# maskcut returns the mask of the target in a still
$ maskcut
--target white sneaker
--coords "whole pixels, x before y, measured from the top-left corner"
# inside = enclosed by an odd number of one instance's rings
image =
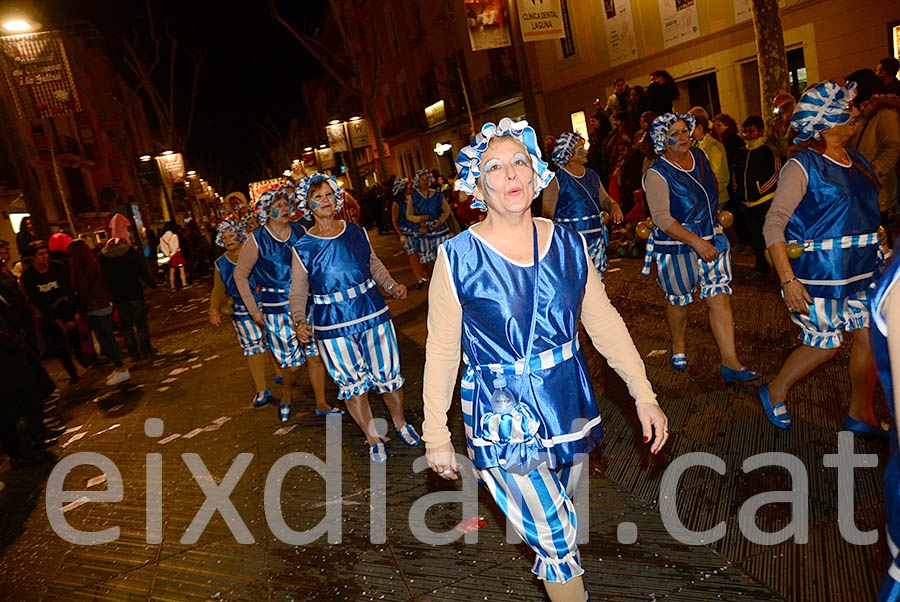
[[[116,370],[107,378],[106,383],[107,386],[114,386],[131,379],[130,371],[126,370]]]

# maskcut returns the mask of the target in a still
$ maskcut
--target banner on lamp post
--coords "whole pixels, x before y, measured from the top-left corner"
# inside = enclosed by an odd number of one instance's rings
[[[371,145],[368,124],[365,119],[355,119],[347,122],[351,146],[358,149],[367,147]]]
[[[485,50],[506,47],[511,45],[511,35],[506,0],[463,0],[470,42],[473,51]]]
[[[81,108],[61,36],[58,31],[43,32],[0,37],[0,58],[4,75],[12,95],[18,119],[34,120],[78,112]]]
[[[518,0],[518,10],[523,41],[528,42],[565,38],[560,0]]]
[[[333,150],[329,147],[316,149],[316,160],[319,170],[331,169],[335,168],[336,164]]]
[[[349,150],[347,138],[343,122],[329,125],[325,129],[329,145],[334,152],[345,152]]]
[[[180,153],[174,153],[167,155],[161,155],[156,158],[160,167],[161,172],[166,175],[169,183],[179,182],[184,180],[186,175],[183,155]]]

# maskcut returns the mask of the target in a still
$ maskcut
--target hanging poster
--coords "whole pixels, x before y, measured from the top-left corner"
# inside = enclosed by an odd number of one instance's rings
[[[80,104],[62,39],[58,31],[42,32],[0,37],[0,61],[10,89],[18,118],[31,120],[73,113],[81,110]]]
[[[509,21],[506,6],[506,0],[463,0],[470,42],[473,51],[485,50],[510,46],[511,40]]]
[[[335,152],[345,152],[349,150],[344,122],[334,124],[330,124],[325,128],[328,142],[331,149]]]
[[[559,0],[518,0],[518,10],[523,41],[528,42],[544,40],[553,40],[565,37],[562,14]]]
[[[697,9],[695,0],[659,0],[660,14],[663,32],[664,45],[667,48],[700,36]]]
[[[336,164],[333,151],[329,146],[324,148],[320,148],[315,151],[316,155],[316,161],[318,165],[318,169],[321,171],[334,168]]]
[[[349,132],[350,143],[353,148],[358,149],[367,147],[371,145],[368,124],[365,119],[351,119],[347,124]]]
[[[630,0],[604,0],[604,16],[606,27],[606,33],[608,52],[611,67],[615,66],[638,58]]]
[[[752,14],[751,9],[750,0],[733,0],[735,15],[735,22],[739,23],[752,19]]]

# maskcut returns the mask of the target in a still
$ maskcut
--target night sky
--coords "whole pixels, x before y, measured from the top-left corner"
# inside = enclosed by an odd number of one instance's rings
[[[304,112],[300,86],[304,79],[320,75],[321,69],[290,34],[270,16],[268,0],[230,0],[222,2],[207,0],[151,0],[157,34],[162,40],[167,30],[178,39],[176,104],[180,122],[186,123],[193,70],[192,54],[204,56],[192,133],[187,145],[188,165],[216,185],[215,171],[221,178],[220,193],[246,188],[247,182],[259,171],[257,155],[266,152],[257,124],[283,131],[294,117]],[[107,49],[127,81],[135,81],[120,57],[124,53],[120,36],[136,32],[146,44],[146,53],[151,52],[146,4],[141,0],[47,0],[42,7],[40,2],[35,2],[44,29],[66,21],[87,20],[94,24],[106,40]],[[312,33],[321,21],[327,2],[323,0],[279,0],[279,11],[297,30]],[[168,61],[164,59],[158,69],[158,87],[168,89]]]

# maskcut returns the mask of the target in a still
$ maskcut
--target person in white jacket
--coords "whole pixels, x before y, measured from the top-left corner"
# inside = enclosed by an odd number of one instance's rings
[[[171,222],[167,222],[164,226],[164,232],[160,239],[159,246],[162,253],[168,258],[170,290],[175,291],[175,275],[176,269],[180,269],[180,274],[182,286],[188,288],[188,281],[186,275],[186,262],[180,247],[179,237],[175,232],[175,225]]]

